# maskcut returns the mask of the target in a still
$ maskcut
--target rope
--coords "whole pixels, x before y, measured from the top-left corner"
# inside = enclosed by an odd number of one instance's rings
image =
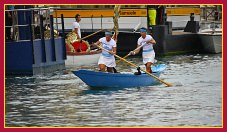
[[[120,15],[119,13],[120,11],[120,7],[122,6],[119,5],[115,5],[114,10],[114,16],[113,20],[114,24],[114,34],[112,38],[114,39],[117,44],[117,37],[119,33],[118,31],[119,27],[118,23],[118,19]]]

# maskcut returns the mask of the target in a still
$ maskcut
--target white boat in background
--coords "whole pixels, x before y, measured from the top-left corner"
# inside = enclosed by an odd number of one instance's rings
[[[101,50],[97,49],[97,48],[93,50],[89,49],[91,48],[90,44],[86,41],[82,40],[83,41],[74,41],[75,37],[76,38],[74,33],[70,33],[68,38],[66,40],[66,47],[67,59],[65,61],[65,65],[68,67],[72,67],[87,66],[95,64],[97,64],[101,53]],[[71,41],[73,42],[70,42]],[[70,44],[71,43],[73,44]]]
[[[221,53],[222,51],[222,29],[221,27],[223,26],[218,26],[214,24],[210,24],[208,29],[201,29],[199,33],[198,34],[200,39],[203,46],[204,51],[211,53]]]
[[[74,52],[76,53],[71,52],[67,52],[67,60],[65,61],[65,65],[69,67],[87,66],[90,65],[98,64],[98,60],[100,56],[101,52],[101,50],[92,50],[94,51],[86,52]]]

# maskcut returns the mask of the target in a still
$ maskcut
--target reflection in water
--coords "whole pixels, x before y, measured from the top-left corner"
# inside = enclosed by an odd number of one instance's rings
[[[221,55],[201,55],[187,55],[169,56],[158,58],[159,63],[164,63],[169,66],[161,76],[166,82],[173,83],[175,87],[167,87],[163,84],[154,86],[145,87],[117,89],[113,88],[105,89],[91,89],[79,79],[71,73],[65,75],[61,72],[57,72],[51,75],[42,76],[24,77],[6,76],[6,126],[222,126],[222,59]],[[122,62],[117,67],[118,71],[127,72],[134,72],[135,70]],[[142,65],[141,58],[130,58],[129,60],[138,64]],[[96,66],[90,66],[88,67],[81,67],[84,69],[97,69]],[[68,70],[77,69],[82,69],[78,68],[68,68]]]

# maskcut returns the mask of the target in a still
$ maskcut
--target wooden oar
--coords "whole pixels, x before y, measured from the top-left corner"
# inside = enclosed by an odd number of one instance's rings
[[[133,52],[134,52],[139,49],[143,47],[146,43],[141,44],[140,46],[133,50]],[[123,59],[125,59],[132,54],[128,54],[124,56]],[[116,62],[117,65],[120,61],[121,63],[121,59],[117,61]]]
[[[91,34],[84,37],[78,40],[80,40],[80,41],[85,39],[98,33],[104,30],[105,29],[100,29],[102,30],[99,30]]]
[[[142,71],[146,73],[159,81],[165,84],[169,87],[173,86],[171,85],[173,84],[170,84],[164,81],[150,73],[145,70],[140,68],[141,72]],[[119,56],[115,54],[113,54],[113,55],[121,60],[122,60],[127,63],[136,68],[139,68],[138,66],[134,64]],[[98,45],[96,46],[99,47],[99,48],[108,52],[110,51]]]
[[[80,52],[81,50],[81,46],[82,40],[83,40],[98,33],[104,30],[105,29],[100,29],[102,30],[99,30],[91,34],[84,37],[80,39],[77,40],[80,41]]]

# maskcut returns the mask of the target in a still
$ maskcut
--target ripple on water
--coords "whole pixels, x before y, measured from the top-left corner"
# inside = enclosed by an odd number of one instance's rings
[[[69,72],[68,74],[57,72],[52,75],[27,77],[15,77],[11,76],[6,78],[6,126],[222,126],[222,55],[207,55],[197,54],[195,55],[185,55],[169,56],[157,58],[158,62],[167,64],[167,68],[160,78],[170,83],[174,84],[173,87],[167,87],[163,84],[154,86],[134,88],[114,89],[91,89],[78,78]],[[134,69],[121,62],[117,67],[119,71],[126,72],[133,72]],[[141,58],[129,58],[130,61],[142,65]],[[95,66],[81,67],[87,69],[93,70],[98,68]],[[81,69],[80,67],[72,67],[67,69],[68,71],[72,70]]]

